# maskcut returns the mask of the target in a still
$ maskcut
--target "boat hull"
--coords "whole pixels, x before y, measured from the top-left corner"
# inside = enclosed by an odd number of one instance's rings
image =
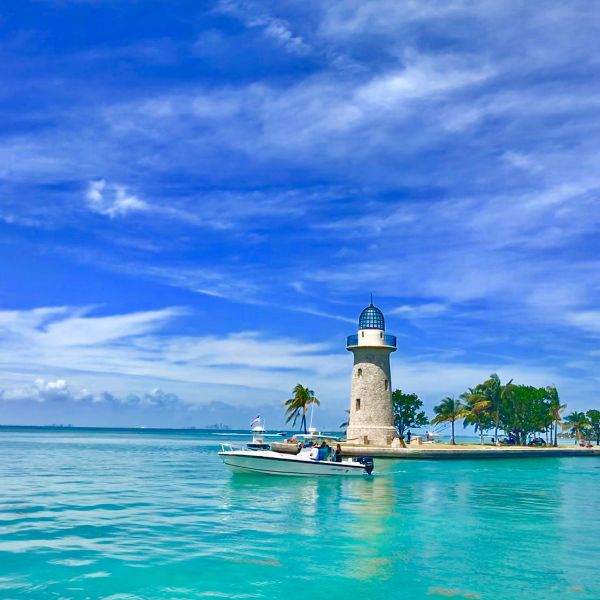
[[[265,452],[225,451],[218,454],[233,473],[277,475],[297,477],[308,476],[315,477],[364,476],[366,472],[364,467],[361,463],[341,462],[318,461],[287,455],[278,455],[274,452]]]

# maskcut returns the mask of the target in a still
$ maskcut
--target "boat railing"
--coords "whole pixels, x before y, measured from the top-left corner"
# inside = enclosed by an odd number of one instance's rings
[[[222,443],[220,444],[221,448],[221,451],[227,452],[230,451],[236,451],[244,449],[240,446],[228,443]]]

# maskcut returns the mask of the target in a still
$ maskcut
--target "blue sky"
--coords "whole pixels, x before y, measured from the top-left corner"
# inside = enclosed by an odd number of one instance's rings
[[[341,422],[348,401],[351,355],[344,350],[345,336],[355,332],[358,315],[372,292],[400,346],[393,357],[393,386],[420,394],[429,409],[443,396],[458,394],[494,372],[521,383],[556,386],[571,410],[597,406],[600,393],[600,205],[600,143],[599,10],[589,1],[396,0],[266,1],[4,0],[0,14],[0,423],[198,426],[219,422],[242,426],[260,412],[277,428],[282,424],[280,404],[298,381],[313,388],[322,401],[318,424],[327,428]]]

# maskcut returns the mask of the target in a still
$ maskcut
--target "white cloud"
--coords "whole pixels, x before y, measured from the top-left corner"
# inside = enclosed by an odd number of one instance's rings
[[[411,319],[415,319],[433,317],[440,315],[448,310],[448,306],[440,303],[423,303],[425,304],[413,305],[404,305],[391,309],[388,313],[402,316]]]
[[[93,399],[93,396],[84,388],[72,390],[64,379],[60,379],[53,381],[47,381],[42,378],[37,378],[31,386],[7,388],[0,388],[0,400],[7,401],[16,401],[31,400],[40,403],[56,401],[66,401],[70,400],[81,401],[88,401]]]
[[[261,30],[265,36],[273,40],[288,51],[292,53],[303,55],[308,53],[311,49],[310,47],[301,36],[293,33],[288,22],[283,19],[274,17],[269,14],[259,5],[252,3],[245,3],[232,0],[220,0],[217,6],[218,11],[240,19],[248,28],[257,28]]]
[[[49,310],[0,312],[0,365],[10,369],[77,370],[82,372],[165,379],[193,383],[208,383],[222,385],[238,385],[270,389],[291,389],[299,377],[311,374],[318,377],[333,376],[342,372],[347,361],[343,352],[335,352],[329,343],[303,343],[298,340],[271,337],[255,332],[240,332],[209,335],[188,336],[160,333],[165,325],[183,313],[180,308],[166,308],[161,310],[100,317],[91,316],[88,309],[61,308],[54,311]]]
[[[147,203],[128,192],[126,187],[118,184],[108,184],[106,180],[100,179],[101,180],[90,181],[88,187],[86,194],[87,205],[91,211],[111,218],[122,217],[134,212],[146,211],[149,207]]]
[[[592,334],[600,335],[600,310],[594,310],[584,310],[568,312],[566,316],[567,320],[574,325]]]
[[[182,308],[172,307],[154,311],[148,311],[117,315],[94,317],[84,314],[80,316],[71,313],[67,318],[46,324],[43,332],[37,335],[39,342],[49,346],[94,346],[98,344],[105,344],[157,331],[169,321],[186,313]],[[86,308],[85,313],[90,312]]]
[[[109,403],[119,406],[125,405],[143,407],[168,407],[187,404],[177,394],[166,392],[159,387],[154,388],[148,392],[138,394],[130,393],[120,396],[106,390],[91,393],[88,389],[71,385],[64,379],[58,379],[53,381],[37,378],[32,384],[26,385],[0,388],[0,401],[13,402],[33,401],[38,403],[55,402],[83,402],[95,404]]]
[[[331,40],[351,40],[362,34],[374,36],[391,35],[395,36],[408,24],[418,22],[431,22],[441,18],[447,20],[455,14],[462,14],[467,10],[473,11],[472,1],[464,0],[447,0],[443,2],[433,2],[426,0],[405,0],[401,2],[394,0],[373,0],[366,2],[359,0],[331,0],[325,5],[318,32],[321,37]]]
[[[265,35],[271,38],[291,52],[301,54],[305,54],[309,52],[310,48],[300,36],[293,34],[289,27],[289,24],[283,20],[270,17],[261,17],[248,20],[249,27],[259,27],[263,28]]]

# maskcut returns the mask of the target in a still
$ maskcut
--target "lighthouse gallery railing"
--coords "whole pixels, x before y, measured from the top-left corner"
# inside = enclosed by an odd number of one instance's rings
[[[397,344],[396,336],[387,334],[384,334],[384,341],[386,346],[390,346],[396,348]],[[358,334],[354,334],[347,336],[347,346],[355,346],[359,345]]]

